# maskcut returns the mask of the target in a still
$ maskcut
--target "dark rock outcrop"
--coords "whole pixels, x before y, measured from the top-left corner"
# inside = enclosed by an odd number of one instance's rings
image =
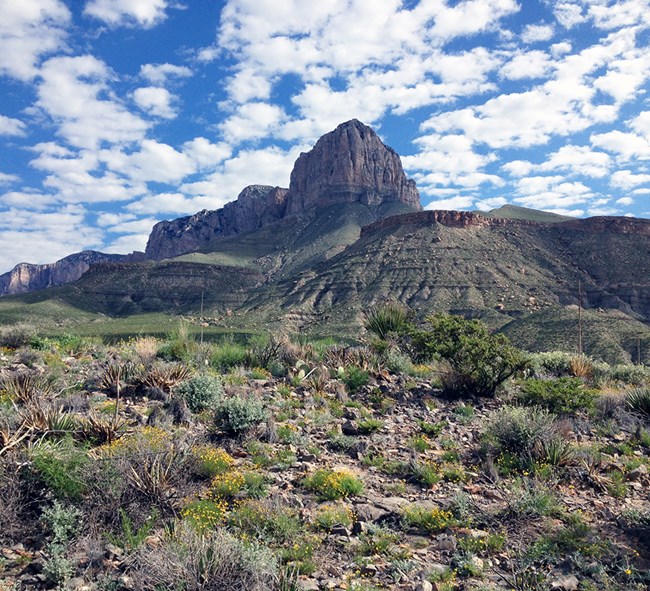
[[[285,214],[287,189],[260,185],[252,185],[243,189],[236,200],[227,204],[219,210],[203,210],[193,215],[159,223],[155,225],[150,235],[146,249],[147,258],[159,260],[198,250],[206,246],[216,238],[250,232],[283,218]]]
[[[68,256],[55,262],[41,265],[26,263],[21,263],[17,265],[9,272],[0,275],[0,296],[18,294],[66,284],[77,280],[93,265],[111,262],[135,262],[144,259],[144,254],[136,252],[128,255],[108,254],[92,251],[82,251]]]
[[[359,202],[368,205],[377,205],[391,201],[399,201],[417,210],[421,209],[419,193],[414,181],[405,176],[399,156],[395,151],[385,145],[371,128],[356,120],[352,120],[338,126],[335,130],[320,138],[312,150],[299,156],[291,174],[287,208],[289,214],[340,203]]]
[[[300,155],[292,171],[289,189],[256,185],[246,187],[234,201],[215,211],[204,210],[194,215],[160,223],[153,227],[146,249],[147,257],[154,260],[170,258],[206,247],[215,239],[254,231],[290,215],[298,215],[335,204],[357,202],[370,206],[377,206],[391,202],[402,203],[416,210],[421,209],[419,195],[415,182],[406,178],[398,154],[383,143],[371,128],[355,119],[340,125],[333,131],[320,138],[311,151]]]

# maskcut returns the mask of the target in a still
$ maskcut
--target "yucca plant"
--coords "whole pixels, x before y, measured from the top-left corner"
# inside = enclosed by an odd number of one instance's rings
[[[49,385],[41,377],[31,373],[23,372],[25,373],[16,373],[5,378],[0,382],[0,390],[4,390],[15,403],[27,405],[37,400],[49,397],[52,393]]]
[[[408,325],[410,313],[408,309],[402,305],[396,302],[389,302],[376,306],[369,311],[364,322],[364,328],[375,335],[382,340],[386,340],[391,333],[398,334],[404,331]]]
[[[128,362],[113,362],[108,364],[104,369],[100,376],[97,384],[100,389],[111,393],[114,395],[119,395],[120,390],[124,388],[133,371],[133,363]]]
[[[166,392],[170,393],[173,388],[181,383],[191,377],[192,372],[188,366],[180,363],[166,363],[162,364],[155,364],[139,378],[139,383],[146,388],[158,388]]]
[[[631,410],[650,418],[650,388],[634,388],[627,393],[626,398],[626,404]]]
[[[561,466],[569,464],[575,458],[575,453],[571,443],[559,436],[554,436],[547,440],[541,440],[536,448],[536,455],[544,462],[554,466]]]
[[[90,414],[81,421],[79,425],[79,434],[81,439],[92,442],[97,445],[110,444],[121,436],[125,425],[127,421],[121,420],[108,420],[101,418],[94,414]]]

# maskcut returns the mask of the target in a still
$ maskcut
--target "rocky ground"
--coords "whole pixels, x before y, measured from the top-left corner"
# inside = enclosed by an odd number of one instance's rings
[[[163,344],[141,339],[114,347],[82,346],[70,354],[54,344],[36,349],[2,350],[0,402],[0,527],[0,589],[277,589],[530,590],[642,590],[650,585],[650,427],[648,416],[629,411],[624,398],[633,385],[611,379],[596,381],[587,373],[582,380],[594,395],[592,404],[559,414],[546,414],[517,397],[525,381],[513,382],[494,399],[452,400],[441,398],[433,368],[409,365],[406,372],[391,371],[369,354],[295,352],[291,360],[268,365],[280,378],[259,367],[218,369],[214,350],[202,349],[180,363],[155,357]],[[197,570],[171,565],[198,540],[212,540],[223,531],[242,548],[256,548],[257,582],[247,584],[223,577],[221,584]],[[224,385],[213,399],[182,389],[197,374]],[[223,400],[241,400],[245,409],[225,415]],[[273,573],[264,580],[262,563],[268,559]],[[15,377],[32,376],[27,386]]]

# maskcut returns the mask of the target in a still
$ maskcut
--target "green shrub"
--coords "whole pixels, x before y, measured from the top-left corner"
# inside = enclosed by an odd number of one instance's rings
[[[267,543],[281,544],[293,540],[303,531],[304,527],[296,509],[284,505],[277,499],[270,499],[266,500],[245,500],[237,504],[228,515],[228,524],[253,539]]]
[[[384,422],[382,420],[373,418],[369,418],[365,419],[362,419],[357,422],[357,427],[360,434],[365,435],[373,433],[379,430],[384,426]]]
[[[90,462],[84,450],[78,447],[69,436],[56,442],[44,440],[32,448],[30,455],[33,467],[38,476],[57,498],[68,500],[80,500],[87,487],[87,483],[85,479],[85,470]]]
[[[363,489],[363,482],[357,477],[347,470],[338,470],[322,469],[317,471],[304,480],[304,486],[308,489],[314,491],[322,500],[334,500],[358,495]]]
[[[346,385],[350,393],[354,393],[367,384],[369,380],[369,373],[355,366],[351,366],[345,370],[342,380]]]
[[[248,352],[245,346],[231,341],[224,341],[214,346],[210,359],[210,363],[211,367],[224,372],[234,367],[246,365],[248,358]]]
[[[430,533],[438,533],[458,523],[451,512],[438,508],[427,508],[417,505],[411,505],[404,508],[403,519],[405,524],[410,527],[418,528]]]
[[[189,380],[180,384],[176,389],[178,395],[184,399],[191,411],[196,413],[214,407],[223,395],[223,387],[221,382],[217,377],[204,373],[195,376]]]
[[[573,414],[581,410],[592,410],[595,406],[597,391],[586,388],[584,382],[579,378],[570,378],[566,377],[553,380],[529,379],[523,383],[517,400],[524,405],[541,407],[557,414]]]
[[[341,503],[326,503],[318,507],[313,514],[314,523],[317,528],[328,531],[337,526],[351,527],[354,521],[354,515],[351,509],[348,505]]]
[[[439,464],[428,461],[426,462],[416,462],[412,469],[412,473],[413,479],[421,485],[426,487],[430,487],[442,480],[442,476]]]
[[[412,329],[410,336],[412,351],[416,358],[422,360],[443,360],[447,362],[441,374],[443,393],[451,397],[484,396],[493,396],[500,385],[517,371],[525,367],[526,359],[523,353],[511,345],[506,336],[490,334],[485,326],[477,320],[467,320],[461,317],[444,314],[437,314],[427,318],[427,328]]]
[[[518,459],[523,467],[528,466],[534,460],[536,449],[556,435],[555,424],[555,417],[545,409],[534,407],[514,407],[506,405],[494,412],[489,421],[484,434],[485,439],[495,455],[505,453],[510,454]]]
[[[547,376],[556,377],[567,376],[570,372],[570,365],[573,355],[567,352],[561,351],[553,351],[547,352],[535,353],[530,356],[530,364],[534,375],[542,377]]]
[[[268,413],[260,400],[253,398],[245,398],[237,396],[225,398],[220,401],[216,408],[215,419],[215,425],[220,429],[231,435],[239,435],[245,433],[257,425],[263,422],[267,419]]]

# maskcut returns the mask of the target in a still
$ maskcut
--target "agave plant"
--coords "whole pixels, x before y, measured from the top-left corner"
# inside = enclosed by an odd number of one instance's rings
[[[368,312],[364,325],[366,329],[374,334],[381,340],[386,340],[391,333],[399,334],[407,327],[409,320],[409,310],[402,305],[396,302],[389,302],[375,307]]]
[[[626,398],[626,403],[629,408],[635,412],[636,412],[650,418],[650,388],[634,388],[627,393]]]
[[[155,364],[139,378],[140,384],[146,388],[158,388],[166,392],[170,392],[177,385],[191,377],[192,371],[187,366],[180,363],[165,363],[163,364]]]

